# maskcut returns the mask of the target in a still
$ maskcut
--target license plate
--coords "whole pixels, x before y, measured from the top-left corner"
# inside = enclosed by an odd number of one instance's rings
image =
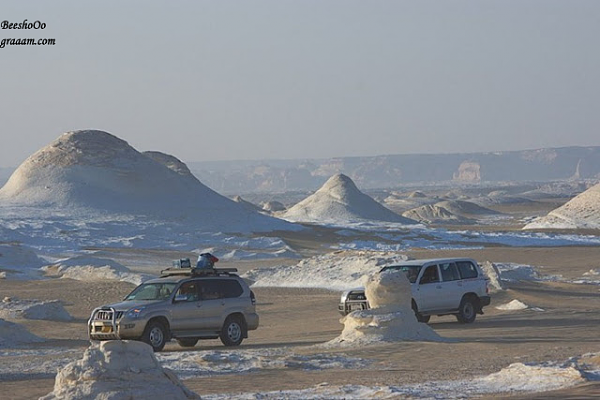
[[[112,333],[112,326],[102,326],[101,329],[101,333]]]

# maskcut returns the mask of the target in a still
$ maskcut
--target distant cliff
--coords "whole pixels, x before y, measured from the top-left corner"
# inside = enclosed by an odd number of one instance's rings
[[[324,159],[245,161],[208,162],[187,162],[188,166],[197,178],[219,193],[270,192],[279,192],[297,190],[316,190],[333,174],[342,173],[350,177],[360,188],[367,189],[397,187],[404,184],[417,183],[453,182],[458,184],[503,181],[541,181],[571,179],[589,179],[600,178],[600,146],[588,147],[570,147],[504,152],[408,155],[389,155],[366,157],[351,157]]]

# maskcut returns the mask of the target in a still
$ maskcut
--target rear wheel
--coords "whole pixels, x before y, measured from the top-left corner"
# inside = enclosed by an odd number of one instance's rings
[[[471,323],[475,321],[477,311],[476,300],[472,297],[463,297],[459,307],[459,311],[456,315],[457,320],[461,323]]]
[[[150,321],[146,327],[142,336],[141,340],[151,346],[155,352],[161,351],[164,347],[166,343],[167,339],[167,331],[163,323],[156,321]]]
[[[197,344],[198,340],[197,338],[181,338],[176,340],[181,347],[193,347]]]
[[[220,337],[222,343],[226,346],[236,346],[240,345],[244,337],[244,325],[242,320],[239,316],[231,315],[226,320],[221,330]]]

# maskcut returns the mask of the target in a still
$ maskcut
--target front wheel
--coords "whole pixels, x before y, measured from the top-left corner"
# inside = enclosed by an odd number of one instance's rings
[[[222,342],[225,346],[236,346],[240,345],[242,341],[244,336],[243,327],[243,322],[240,317],[236,316],[228,316],[221,330],[220,334],[220,338]]]
[[[459,307],[459,311],[456,315],[457,320],[461,323],[471,323],[475,321],[476,315],[476,309],[475,300],[471,297],[464,297],[461,302]]]
[[[155,352],[161,351],[164,347],[166,343],[167,339],[167,332],[165,326],[161,322],[157,321],[150,321],[146,327],[142,336],[141,340],[151,346]]]

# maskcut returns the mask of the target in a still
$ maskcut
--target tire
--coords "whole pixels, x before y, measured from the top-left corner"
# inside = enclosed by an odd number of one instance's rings
[[[470,323],[474,322],[476,317],[477,311],[477,307],[475,299],[472,297],[463,297],[459,306],[459,311],[456,315],[458,322],[463,323]]]
[[[415,302],[413,300],[412,304],[412,308],[415,314],[415,316],[418,322],[424,323],[428,323],[430,319],[430,316],[428,315],[424,315],[418,312],[417,307]]]
[[[415,314],[418,321],[418,322],[423,323],[428,323],[430,320],[430,316],[428,315],[423,315],[417,312]]]
[[[193,347],[197,344],[198,340],[197,338],[179,338],[181,339],[177,339],[177,343],[182,347]]]
[[[166,343],[167,339],[167,330],[164,325],[164,324],[158,321],[150,321],[146,327],[142,336],[141,340],[151,346],[155,352],[161,351],[164,347]]]
[[[239,316],[231,315],[225,321],[220,333],[220,339],[225,346],[236,346],[240,345],[244,337],[244,325],[243,321]]]

